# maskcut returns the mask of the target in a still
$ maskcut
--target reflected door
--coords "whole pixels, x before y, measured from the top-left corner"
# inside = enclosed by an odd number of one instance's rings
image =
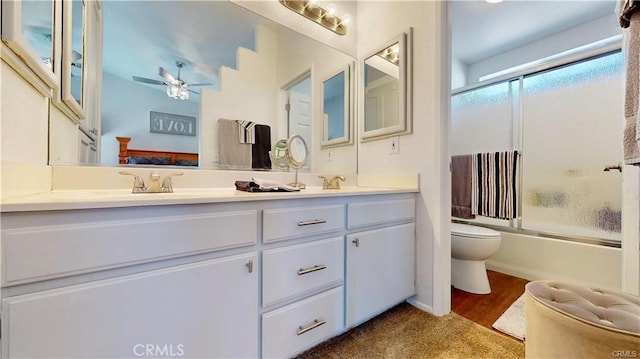
[[[299,134],[305,141],[309,150],[311,147],[311,97],[305,94],[293,91],[289,92],[289,103],[290,107],[289,114],[289,136],[296,134]],[[309,167],[310,160],[308,157],[305,167]]]

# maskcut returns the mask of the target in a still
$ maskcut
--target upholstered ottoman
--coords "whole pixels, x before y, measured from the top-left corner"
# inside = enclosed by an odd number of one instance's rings
[[[640,297],[616,291],[594,288],[584,285],[566,283],[555,281],[535,281],[526,284],[525,295],[525,354],[526,358],[640,358]]]

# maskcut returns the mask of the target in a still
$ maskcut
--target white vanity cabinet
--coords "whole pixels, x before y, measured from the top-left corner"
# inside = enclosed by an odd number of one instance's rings
[[[268,208],[263,211],[263,242],[267,245],[275,242],[279,246],[263,250],[262,267],[262,305],[264,309],[262,316],[262,356],[266,358],[286,358],[291,357],[321,342],[341,333],[344,329],[344,304],[343,306],[345,205],[342,201],[334,203],[277,208]],[[279,244],[284,240],[293,240],[291,243]]]
[[[7,298],[2,301],[3,316],[2,325],[4,358],[100,358],[165,357],[173,356],[197,358],[239,357],[258,357],[258,276],[249,263],[257,263],[257,252],[245,254],[226,257],[93,282]]]
[[[415,201],[413,193],[372,195],[326,196],[318,198],[258,199],[217,203],[166,204],[145,206],[83,209],[62,209],[45,211],[3,212],[1,234],[1,358],[117,358],[128,357],[241,358],[283,358],[292,357],[384,311],[414,294],[415,260]]]
[[[415,231],[414,216],[415,208],[414,199],[354,203],[349,205],[349,228],[361,228],[369,226],[383,227],[350,233],[346,239],[346,328],[352,328],[415,294]]]

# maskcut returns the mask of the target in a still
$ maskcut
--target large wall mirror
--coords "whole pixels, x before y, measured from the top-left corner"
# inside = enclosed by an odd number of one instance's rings
[[[362,142],[391,135],[410,133],[412,129],[412,46],[412,31],[410,29],[376,49],[370,56],[365,57],[362,65],[364,97],[364,111],[363,122],[360,127],[360,138]]]
[[[346,145],[353,143],[352,125],[353,113],[353,63],[332,74],[323,81],[322,90],[323,133],[322,144],[323,148]]]
[[[230,120],[250,129],[249,122],[262,126],[259,132],[252,132],[261,143],[260,150],[264,152],[265,137],[271,150],[280,139],[289,137],[285,112],[280,96],[284,85],[306,70],[311,68],[310,85],[311,120],[309,129],[314,140],[309,140],[310,147],[311,169],[324,157],[316,154],[322,151],[320,137],[323,130],[322,113],[322,81],[338,68],[345,68],[354,61],[352,57],[267,19],[229,1],[168,1],[136,2],[104,1],[103,9],[102,122],[100,144],[100,163],[104,165],[118,165],[119,144],[115,137],[128,137],[128,149],[181,152],[197,155],[200,169],[256,169],[250,165],[251,159],[243,159],[240,166],[221,166],[221,160],[229,160],[227,148],[220,139],[230,139],[229,130],[220,126],[221,120]],[[356,172],[356,155],[345,157],[355,159],[347,163],[336,161],[335,172]],[[238,143],[234,134],[233,143],[247,149],[256,143]],[[158,18],[171,18],[174,26],[167,26]],[[240,132],[231,125],[233,133]],[[158,113],[163,120],[158,121]]]

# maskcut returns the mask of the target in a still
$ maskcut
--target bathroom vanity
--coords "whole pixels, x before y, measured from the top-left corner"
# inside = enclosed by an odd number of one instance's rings
[[[102,197],[71,192],[41,195],[39,199],[3,203],[2,224],[2,286],[1,321],[3,358],[23,357],[42,358],[166,356],[197,357],[290,357],[363,322],[415,294],[415,189],[390,189],[351,187],[335,191],[313,189],[292,193],[246,193],[228,189],[167,194],[145,194],[140,197],[126,193]]]

